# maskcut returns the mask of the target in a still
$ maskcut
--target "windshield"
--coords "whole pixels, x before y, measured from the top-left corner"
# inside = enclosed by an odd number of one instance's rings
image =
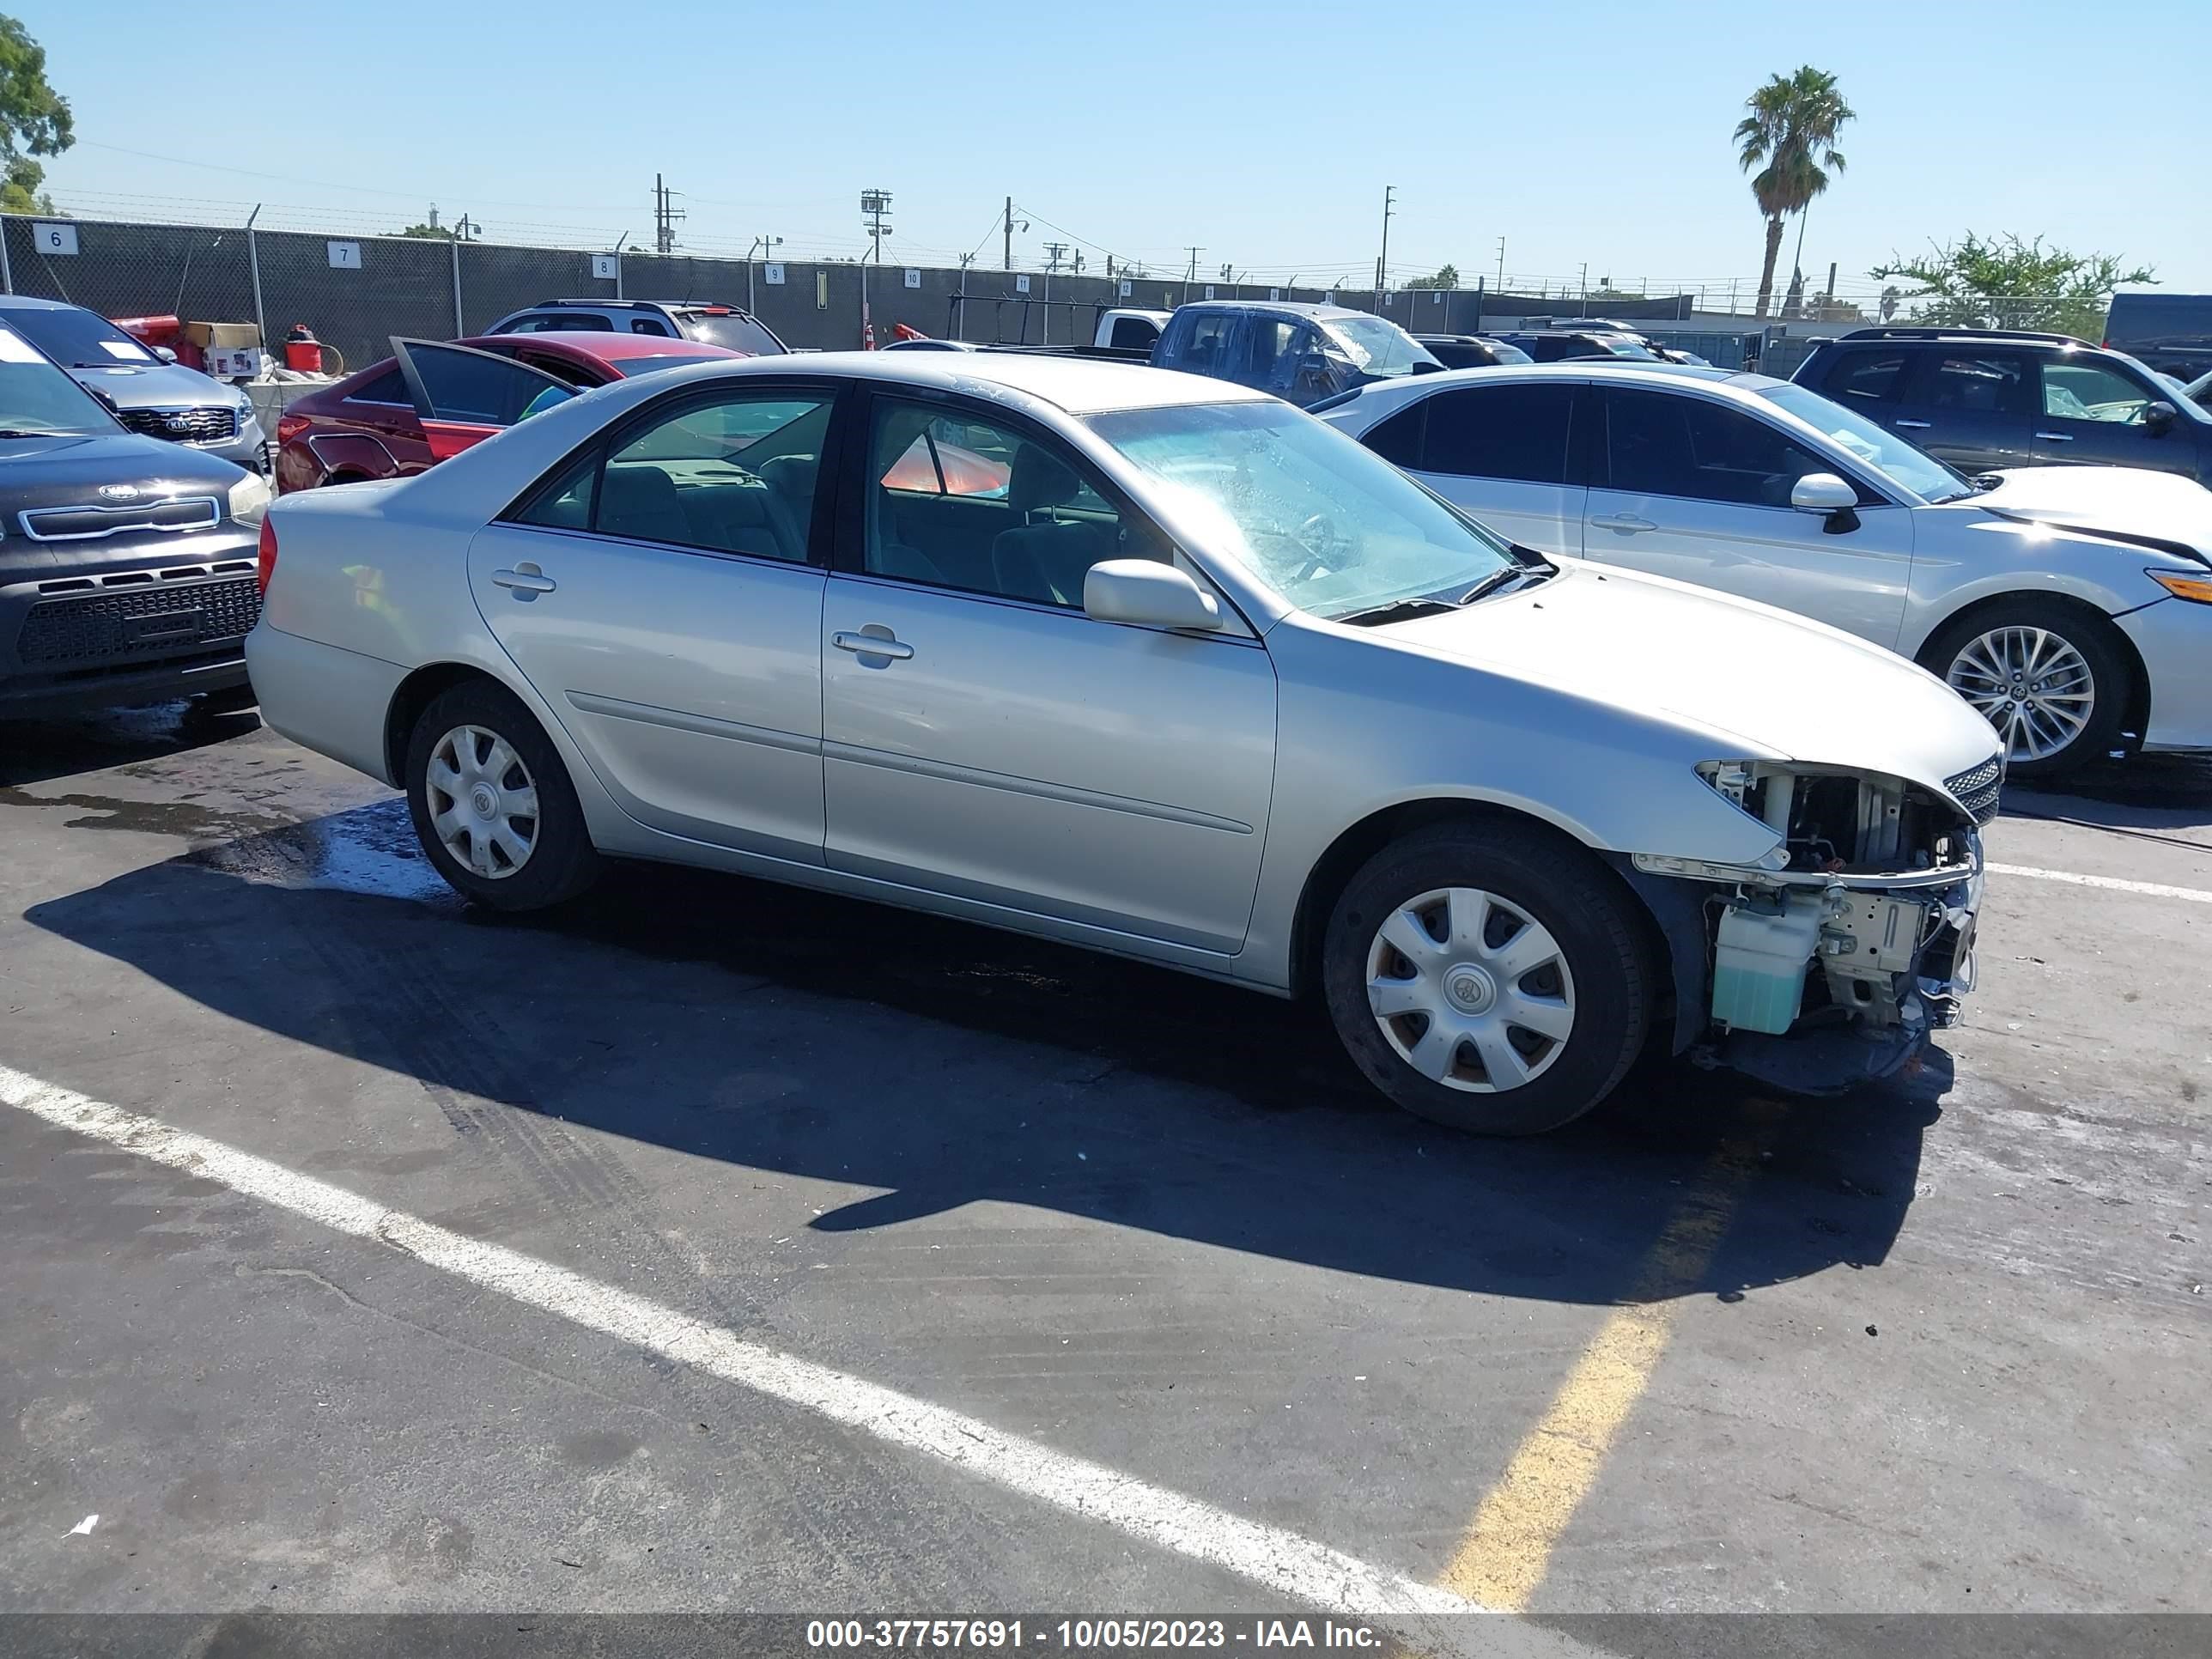
[[[1813,427],[1910,491],[1929,501],[1949,501],[1976,493],[1961,474],[1889,431],[1863,418],[1851,410],[1796,385],[1783,385],[1763,389],[1761,396]]]
[[[1487,579],[1521,564],[1505,544],[1463,518],[1354,440],[1285,405],[1272,401],[1152,409],[1097,416],[1088,422],[1101,437],[1157,483],[1164,507],[1194,535],[1202,550],[1233,558],[1293,605],[1328,618],[1340,617],[1397,600],[1440,595],[1455,600]]]
[[[1411,373],[1417,363],[1437,363],[1437,360],[1401,328],[1385,319],[1369,317],[1330,318],[1318,325],[1364,374],[1381,377],[1401,376]]]
[[[120,363],[155,366],[161,361],[150,351],[97,314],[75,307],[50,310],[26,307],[9,311],[7,322],[45,354],[64,367],[112,367]]]
[[[678,313],[679,325],[688,338],[756,356],[782,355],[786,349],[769,329],[750,317],[733,312],[726,313],[691,311]]]
[[[99,402],[18,334],[0,326],[0,434],[108,434],[117,430],[117,423]]]

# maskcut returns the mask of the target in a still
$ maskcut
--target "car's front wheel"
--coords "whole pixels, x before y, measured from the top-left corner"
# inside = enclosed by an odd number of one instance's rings
[[[443,691],[429,703],[413,726],[407,753],[406,782],[411,817],[426,854],[446,881],[465,896],[501,910],[521,911],[551,906],[581,891],[596,878],[599,862],[560,755],[530,713],[513,694],[489,680],[471,680]]]
[[[2130,686],[2130,670],[2109,623],[2076,608],[2025,597],[2000,602],[1954,624],[1933,639],[1923,660],[1994,726],[2006,748],[2008,774],[2015,778],[2061,777],[2110,752],[2118,739]]]
[[[1382,848],[1353,877],[1335,904],[1323,943],[1322,988],[1337,1034],[1358,1066],[1394,1102],[1425,1118],[1475,1133],[1526,1135],[1554,1129],[1592,1109],[1620,1082],[1643,1045],[1649,1019],[1649,969],[1617,881],[1583,850],[1533,826],[1474,822],[1422,830]]]

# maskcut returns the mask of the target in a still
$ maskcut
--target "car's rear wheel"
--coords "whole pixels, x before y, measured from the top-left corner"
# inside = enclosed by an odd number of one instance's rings
[[[1425,829],[1382,848],[1351,880],[1332,912],[1323,945],[1322,988],[1338,1036],[1359,1068],[1395,1103],[1427,1119],[1475,1133],[1528,1135],[1556,1128],[1592,1109],[1616,1085],[1642,1048],[1649,1018],[1649,969],[1617,882],[1583,850],[1532,826],[1472,823]]]
[[[1990,721],[2005,746],[2009,775],[2020,778],[2063,776],[2110,752],[2118,739],[2131,685],[2129,665],[2108,623],[2077,608],[2027,598],[1999,602],[1956,623],[1933,639],[1923,660]]]
[[[501,910],[522,911],[554,905],[585,890],[598,875],[599,862],[561,757],[531,714],[509,691],[487,680],[471,680],[439,694],[416,720],[408,746],[406,779],[410,815],[426,854],[444,878],[465,896]]]

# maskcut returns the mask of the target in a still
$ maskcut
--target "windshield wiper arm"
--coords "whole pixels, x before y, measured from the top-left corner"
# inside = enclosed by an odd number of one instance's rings
[[[1554,567],[1537,565],[1517,565],[1504,568],[1492,573],[1460,597],[1458,604],[1464,605],[1498,590],[1510,583],[1524,578],[1539,579],[1553,573]]]
[[[0,440],[40,438],[76,435],[64,431],[36,429],[0,428]]]
[[[1459,608],[1454,602],[1434,599],[1415,599],[1397,600],[1337,617],[1332,619],[1346,625],[1367,626],[1387,621],[1407,620],[1416,617],[1446,613]]]

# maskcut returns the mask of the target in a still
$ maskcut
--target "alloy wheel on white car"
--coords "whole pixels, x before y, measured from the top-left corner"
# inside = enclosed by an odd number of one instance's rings
[[[1384,917],[1374,932],[1368,954],[1367,997],[1377,1026],[1394,1051],[1423,1077],[1451,1089],[1482,1094],[1516,1089],[1541,1075],[1558,1060],[1575,1026],[1575,988],[1565,954],[1550,931],[1525,911],[1486,890],[1447,886],[1418,895]]]
[[[2097,710],[2095,676],[2081,651],[2063,636],[2045,628],[2018,625],[1993,628],[1962,643],[1944,675],[1951,687],[1988,719],[2004,741],[2008,760],[2015,763],[2048,761],[2078,742]]]
[[[430,822],[441,844],[455,861],[485,880],[512,878],[526,865],[535,848],[541,818],[538,790],[527,766],[505,738],[482,726],[463,725],[449,729],[434,744],[425,774]]]

